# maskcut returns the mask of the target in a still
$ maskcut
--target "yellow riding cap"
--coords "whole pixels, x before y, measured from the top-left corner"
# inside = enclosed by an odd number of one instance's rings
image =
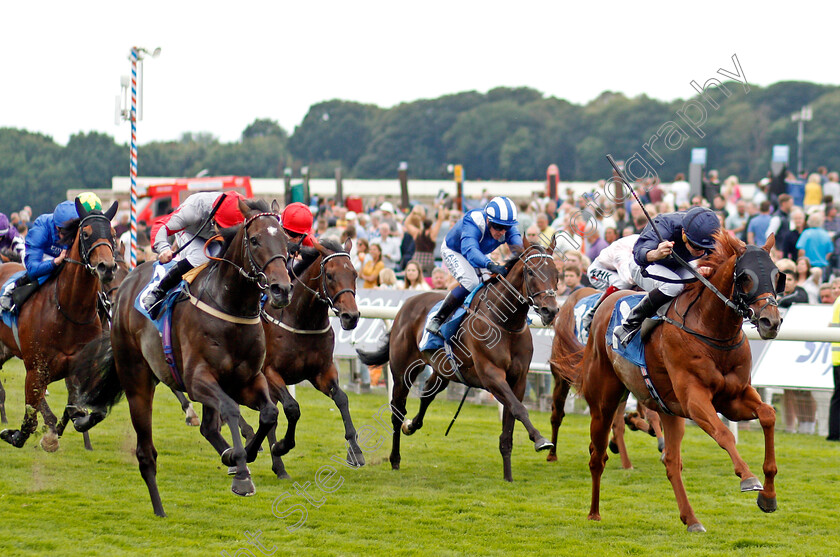
[[[95,193],[91,192],[83,192],[76,197],[88,213],[95,210],[102,212],[102,204],[100,199]]]

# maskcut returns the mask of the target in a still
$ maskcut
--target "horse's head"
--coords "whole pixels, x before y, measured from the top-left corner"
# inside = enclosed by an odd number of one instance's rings
[[[759,334],[763,340],[772,339],[777,336],[782,320],[778,310],[776,296],[784,292],[785,275],[780,272],[770,257],[769,253],[775,243],[775,236],[771,234],[762,248],[750,244],[737,258],[735,265],[733,299],[737,305],[746,309],[750,322],[757,326]]]
[[[537,244],[532,244],[525,238],[523,242],[524,251],[518,256],[523,268],[523,280],[524,294],[527,298],[529,303],[536,309],[544,325],[550,324],[559,310],[557,302],[555,289],[558,283],[559,274],[551,256],[554,251],[556,239],[553,238],[548,250]]]
[[[357,273],[349,256],[349,251],[352,246],[352,241],[348,238],[343,247],[331,240],[324,240],[314,245],[321,255],[319,287],[319,295],[325,298],[325,301],[338,316],[343,329],[350,330],[355,328],[360,316],[355,297]]]
[[[105,213],[98,210],[88,211],[77,198],[75,204],[79,219],[77,223],[76,244],[82,264],[90,271],[96,274],[102,284],[107,284],[113,280],[116,268],[115,255],[115,238],[111,224],[119,204],[115,201]]]
[[[270,213],[264,202],[247,202],[239,199],[239,210],[246,219],[241,229],[244,264],[244,268],[250,278],[256,281],[259,287],[267,294],[269,303],[276,308],[286,307],[291,300],[291,282],[286,266],[288,259],[288,249],[287,238],[279,223],[279,207],[276,201],[272,203]]]

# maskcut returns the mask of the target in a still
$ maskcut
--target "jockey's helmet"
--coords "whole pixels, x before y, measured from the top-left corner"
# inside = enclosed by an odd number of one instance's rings
[[[68,201],[64,201],[57,205],[53,213],[53,220],[56,226],[61,227],[65,226],[71,220],[79,218],[74,201]]]
[[[490,222],[505,227],[511,227],[517,224],[517,210],[515,205],[508,197],[500,196],[492,199],[485,207],[484,212]]]
[[[694,245],[701,248],[709,250],[714,249],[715,242],[712,236],[720,227],[720,223],[716,214],[710,209],[703,207],[694,207],[686,212],[683,221],[683,229],[688,240]]]
[[[95,210],[102,212],[102,204],[100,199],[95,193],[91,192],[83,192],[76,197],[88,213]]]
[[[309,207],[299,202],[295,202],[286,206],[282,213],[281,218],[282,225],[284,229],[297,235],[310,234],[313,222],[313,218],[312,213]]]
[[[244,217],[239,209],[239,200],[245,197],[238,192],[232,192],[226,192],[226,197],[215,214],[214,219],[217,224],[220,228],[228,228],[244,222]]]

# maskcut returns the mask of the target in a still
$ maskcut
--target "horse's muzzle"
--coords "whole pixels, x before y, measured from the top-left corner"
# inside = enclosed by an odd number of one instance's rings
[[[544,326],[547,326],[552,323],[555,317],[559,310],[558,307],[551,308],[547,307],[540,307],[537,311],[541,319]]]
[[[361,314],[357,311],[355,312],[340,312],[339,317],[342,329],[346,330],[350,330],[355,329],[358,323]]]
[[[776,338],[779,332],[782,320],[779,316],[779,318],[761,317],[757,323],[757,327],[760,337],[765,340],[771,340]]]
[[[112,263],[111,266],[104,262],[99,262],[96,266],[94,270],[99,280],[102,284],[108,284],[114,279],[116,267],[116,263]]]
[[[274,308],[279,309],[288,306],[291,300],[291,284],[281,284],[275,283],[270,285],[268,290],[269,298],[269,302]]]

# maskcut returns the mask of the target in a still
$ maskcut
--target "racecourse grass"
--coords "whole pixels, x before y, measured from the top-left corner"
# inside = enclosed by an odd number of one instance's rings
[[[696,514],[709,532],[689,535],[679,520],[676,504],[652,437],[628,432],[627,440],[635,470],[621,470],[616,456],[609,460],[602,482],[601,522],[586,521],[590,492],[588,461],[588,416],[568,415],[560,433],[558,463],[545,463],[545,453],[536,454],[521,425],[514,431],[513,484],[504,483],[498,447],[500,428],[496,407],[466,405],[448,438],[442,435],[458,404],[441,398],[431,406],[423,429],[403,441],[402,470],[392,471],[388,462],[390,434],[378,449],[366,452],[367,465],[360,469],[343,468],[329,458],[345,454],[340,416],[330,400],[308,387],[297,391],[302,410],[295,449],[284,460],[293,480],[276,480],[266,452],[250,465],[258,494],[246,499],[230,493],[230,480],[216,453],[195,428],[186,427],[178,403],[165,389],[158,389],[154,412],[154,433],[158,454],[158,481],[167,518],[155,518],[134,457],[134,437],[125,400],[91,432],[94,452],[84,451],[80,434],[69,430],[56,453],[48,454],[38,447],[39,431],[22,450],[0,443],[0,555],[235,555],[243,547],[239,555],[264,554],[247,542],[245,532],[261,531],[264,547],[278,554],[333,555],[705,555],[840,555],[840,471],[840,447],[817,436],[777,434],[779,511],[766,515],[755,505],[755,494],[741,494],[727,455],[697,427],[688,427],[683,447],[685,485]],[[313,483],[317,470],[334,464],[344,483],[329,495],[310,485],[308,493],[323,499],[319,508],[309,505],[306,521],[296,531],[286,531],[300,518],[298,512],[281,519],[272,513],[272,503],[287,491],[291,496],[275,505],[277,515],[302,500],[291,484]],[[8,393],[7,408],[12,426],[18,427],[23,411],[23,369],[15,359],[0,374]],[[385,433],[373,416],[386,401],[384,394],[349,395],[355,423]],[[760,478],[764,439],[759,428],[741,432],[740,452]],[[49,404],[58,412],[66,398],[63,383],[50,386]],[[531,412],[532,419],[544,435],[550,432],[547,413]],[[409,415],[415,414],[418,400],[409,400]],[[248,411],[248,420],[256,424],[255,413]]]

